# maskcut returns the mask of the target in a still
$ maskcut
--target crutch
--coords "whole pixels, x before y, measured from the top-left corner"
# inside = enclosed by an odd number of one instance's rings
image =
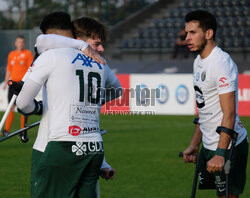
[[[11,133],[6,136],[0,138],[0,142],[4,141],[14,136],[19,134],[32,128],[40,124],[40,121],[36,122],[30,125],[16,131]]]
[[[29,139],[27,134],[27,130],[25,130],[25,131],[21,133],[21,141],[24,143],[28,142]],[[27,127],[28,125],[28,116],[24,116],[24,120],[25,118],[24,123],[24,127]]]
[[[1,131],[6,120],[13,105],[14,104],[17,97],[18,96],[14,94],[12,98],[11,99],[10,103],[9,103],[7,108],[1,120],[0,125],[0,131]]]
[[[196,164],[194,177],[193,182],[191,196],[191,198],[195,198],[197,186],[198,177],[199,169],[199,154],[195,154],[196,158]],[[181,151],[179,154],[179,157],[183,157],[183,153]]]
[[[229,198],[229,177],[231,165],[231,160],[234,148],[235,148],[236,140],[237,142],[238,133],[231,129],[225,127],[219,126],[221,127],[217,127],[216,132],[220,134],[220,132],[224,132],[230,135],[232,140],[231,143],[231,148],[230,148],[227,160],[224,166],[224,169],[226,177],[226,198]]]

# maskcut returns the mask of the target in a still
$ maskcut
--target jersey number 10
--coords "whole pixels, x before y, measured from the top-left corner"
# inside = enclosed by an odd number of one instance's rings
[[[93,72],[89,72],[88,75],[87,88],[88,90],[87,94],[88,102],[92,103],[93,104],[98,104],[100,101],[100,97],[101,91],[100,86],[101,88],[101,77],[99,73]],[[79,76],[79,81],[80,95],[79,100],[80,102],[84,102],[84,90],[85,86],[84,79],[84,74],[83,70],[76,70],[76,75]],[[96,78],[97,82],[97,86],[94,90],[93,87],[93,78]],[[93,91],[96,91],[96,98],[93,98]]]

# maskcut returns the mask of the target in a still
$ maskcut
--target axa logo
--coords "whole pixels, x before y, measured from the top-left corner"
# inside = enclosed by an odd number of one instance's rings
[[[219,79],[220,82],[225,83],[225,82],[227,79],[228,78],[222,77]]]
[[[71,134],[73,136],[78,136],[80,133],[82,129],[78,126],[74,125],[72,126],[70,126],[69,129],[69,134]]]

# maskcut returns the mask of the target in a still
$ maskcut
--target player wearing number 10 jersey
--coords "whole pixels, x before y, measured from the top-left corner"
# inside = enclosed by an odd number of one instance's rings
[[[116,88],[120,87],[119,81],[107,65],[98,64],[85,56],[81,51],[70,48],[60,48],[46,51],[38,57],[34,64],[33,70],[27,80],[26,80],[17,100],[17,105],[20,110],[25,113],[32,113],[40,108],[38,104],[33,101],[38,92],[44,84],[46,88],[47,103],[49,111],[48,118],[49,133],[48,138],[49,142],[41,159],[39,167],[39,176],[36,182],[36,186],[35,193],[37,197],[53,197],[56,191],[58,197],[72,197],[78,194],[87,197],[95,197],[95,184],[98,178],[99,171],[103,158],[103,146],[99,126],[99,119],[101,106],[105,99],[105,88]],[[117,98],[122,92],[117,92]]]

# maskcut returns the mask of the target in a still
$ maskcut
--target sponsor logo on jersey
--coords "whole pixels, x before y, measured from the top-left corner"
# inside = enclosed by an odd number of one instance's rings
[[[204,72],[206,71],[202,72],[201,76],[201,80],[204,81],[206,78],[206,72]]]
[[[220,82],[225,83],[225,82],[227,79],[228,78],[222,77],[219,79]]]
[[[89,153],[104,152],[103,143],[101,141],[95,142],[84,142],[78,141],[77,140],[76,145],[72,145],[72,152],[76,154],[77,156],[86,155]]]
[[[80,133],[82,129],[78,126],[74,125],[72,126],[70,126],[69,129],[69,134],[71,134],[73,136],[78,136]]]
[[[220,88],[229,86],[229,83],[225,82],[227,81],[227,78],[223,77],[222,76],[219,80],[220,84],[219,86]]]
[[[82,66],[91,67],[93,67],[93,64],[98,66],[99,69],[102,70],[102,68],[101,64],[100,64],[96,62],[91,58],[86,56],[83,54],[78,53],[74,60],[72,62],[73,65],[75,62],[79,62],[82,63]]]
[[[195,93],[196,99],[196,103],[198,108],[201,108],[205,106],[205,100],[203,94],[203,93],[199,87],[198,86],[194,86]]]
[[[87,132],[88,133],[99,131],[99,127],[85,127],[82,129],[83,133]]]
[[[189,97],[189,92],[188,88],[184,85],[183,86],[182,84],[178,86],[176,90],[176,99],[179,104],[184,104],[188,101]]]
[[[169,98],[169,91],[166,85],[162,84],[161,84],[157,87],[159,90],[159,95],[160,96],[156,97],[158,102],[161,104],[165,104],[167,102]]]

